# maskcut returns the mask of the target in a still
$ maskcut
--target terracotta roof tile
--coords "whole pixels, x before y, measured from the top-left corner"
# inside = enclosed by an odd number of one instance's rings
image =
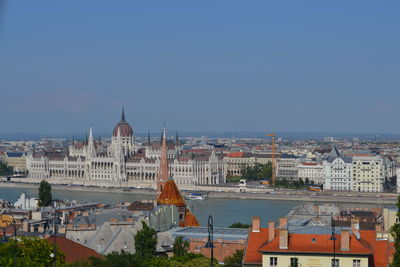
[[[50,244],[52,244],[56,243],[56,246],[64,253],[66,262],[69,263],[77,261],[83,261],[87,260],[91,257],[100,257],[102,256],[95,251],[78,243],[75,242],[64,237],[55,237],[53,236],[46,239]]]

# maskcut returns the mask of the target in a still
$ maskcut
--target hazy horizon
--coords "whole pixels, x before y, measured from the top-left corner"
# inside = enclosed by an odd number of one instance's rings
[[[125,1],[112,2],[108,1],[0,1],[0,115],[0,133],[74,133],[85,132],[91,124],[97,133],[110,133],[120,117],[121,107],[125,107],[127,120],[137,133],[159,132],[165,120],[170,131],[195,132],[217,132],[266,131],[346,133],[400,133],[398,120],[400,91],[400,35],[396,33],[400,27],[400,2],[396,1],[286,1],[282,2],[252,1],[157,1],[147,2]]]

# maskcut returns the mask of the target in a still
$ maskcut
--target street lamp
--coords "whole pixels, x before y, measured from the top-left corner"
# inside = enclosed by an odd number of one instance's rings
[[[0,227],[3,231],[3,238],[2,242],[7,242],[6,233],[7,228],[11,225],[14,229],[14,239],[15,243],[14,252],[14,266],[16,267],[17,265],[17,233],[16,235],[17,230],[16,225],[16,221],[14,217],[6,211],[5,211],[1,214],[0,215]]]
[[[206,244],[205,245],[206,248],[210,248],[211,250],[211,257],[210,266],[212,267],[214,266],[213,261],[213,251],[214,247],[213,240],[213,219],[211,215],[209,215],[208,220],[208,240]]]
[[[333,267],[334,267],[338,266],[336,264],[336,258],[335,241],[337,240],[335,236],[335,226],[333,216],[332,216],[331,220],[332,230],[332,234],[330,238],[330,240],[333,240]]]

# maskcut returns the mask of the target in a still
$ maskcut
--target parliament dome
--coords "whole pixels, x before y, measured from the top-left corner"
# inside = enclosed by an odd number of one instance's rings
[[[120,132],[120,136],[123,137],[132,137],[133,135],[133,130],[131,126],[126,122],[125,117],[124,108],[122,111],[121,120],[115,127],[113,132],[113,136],[116,137],[118,136],[118,131]]]

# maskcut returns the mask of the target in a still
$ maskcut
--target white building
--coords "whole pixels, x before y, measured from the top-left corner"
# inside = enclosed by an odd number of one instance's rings
[[[324,183],[324,189],[329,190],[337,190],[342,191],[340,190],[348,191],[352,190],[352,159],[349,157],[342,157],[337,149],[334,146],[332,150],[328,156],[323,162],[323,174],[325,182]]]
[[[157,144],[148,144],[142,148],[136,144],[131,126],[126,122],[124,112],[122,112],[121,120],[114,129],[110,145],[106,151],[101,151],[93,138],[92,128],[90,128],[88,139],[84,142],[74,143],[69,147],[69,154],[55,153],[49,153],[41,154],[33,153],[27,157],[27,167],[29,174],[29,179],[37,181],[44,179],[54,183],[68,183],[92,185],[129,186],[155,188],[161,152]],[[181,149],[177,138],[176,144],[169,144],[168,154],[170,162],[171,173],[178,185],[208,185],[224,183],[226,178],[226,163],[222,156],[212,151],[206,151],[202,153],[193,153],[186,155]]]
[[[38,206],[38,199],[36,198],[32,198],[26,195],[26,193],[22,193],[19,198],[14,204],[14,207],[19,209],[30,210],[36,210]]]
[[[298,176],[300,180],[300,177],[303,181],[307,178],[309,181],[313,181],[316,184],[322,184],[324,183],[323,170],[323,165],[317,162],[303,162],[298,165]]]

